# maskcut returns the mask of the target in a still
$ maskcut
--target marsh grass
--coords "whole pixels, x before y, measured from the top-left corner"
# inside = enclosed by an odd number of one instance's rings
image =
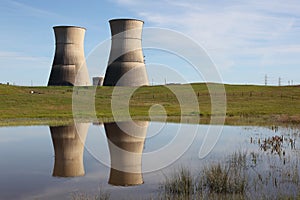
[[[110,198],[110,193],[107,192],[101,189],[100,191],[99,189],[99,194],[92,195],[85,193],[77,192],[72,194],[71,196],[72,200],[109,200]]]
[[[201,172],[199,184],[198,189],[201,193],[207,192],[211,194],[213,193],[218,194],[238,194],[243,195],[245,192],[247,187],[246,166],[246,154],[241,152],[232,154],[228,161],[223,163],[210,164],[210,165],[205,167]]]
[[[189,169],[182,167],[178,170],[179,171],[173,173],[170,177],[165,176],[165,182],[159,186],[162,191],[162,193],[160,197],[162,199],[189,199],[193,195],[196,188],[195,189],[195,184],[193,180],[193,178]]]
[[[165,178],[165,180],[160,187],[161,192],[160,199],[300,199],[300,179],[299,174],[300,170],[299,165],[299,160],[288,160],[285,164],[275,161],[273,163],[272,159],[277,158],[272,155],[262,156],[264,155],[256,155],[255,165],[253,162],[253,153],[241,152],[236,152],[226,158],[225,160],[214,163],[210,163],[200,169],[197,176],[192,175],[188,168],[181,168],[177,173]]]

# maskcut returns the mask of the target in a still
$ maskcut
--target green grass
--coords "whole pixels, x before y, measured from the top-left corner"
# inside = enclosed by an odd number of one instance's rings
[[[72,94],[76,99],[76,117],[80,118],[89,119],[94,116],[93,109],[96,108],[96,115],[100,121],[109,121],[113,120],[113,115],[111,111],[112,87],[98,87],[94,96],[94,87],[82,87],[78,88],[68,87],[23,87],[0,85],[0,125],[19,124],[63,123],[73,119],[72,106]],[[279,123],[300,123],[300,87],[296,86],[284,86],[280,87],[268,86],[236,85],[225,85],[227,102],[226,121],[227,124],[253,124],[257,125]],[[146,120],[150,119],[149,114],[149,110],[153,105],[158,104],[163,106],[167,114],[167,121],[180,122],[180,116],[185,116],[186,122],[199,123],[200,116],[200,123],[209,123],[212,114],[211,109],[211,95],[216,96],[221,96],[225,93],[214,92],[210,94],[206,84],[202,83],[192,84],[193,91],[195,92],[193,96],[199,101],[199,110],[195,109],[188,100],[193,101],[188,92],[187,94],[188,87],[184,85],[173,85],[168,88],[161,86],[151,86],[138,88],[133,94],[130,99],[130,113],[133,118]],[[118,118],[126,117],[126,102],[123,102],[124,95],[130,88],[122,87],[122,91],[113,97],[120,100],[117,111]],[[151,119],[158,120],[163,119],[163,111],[159,110],[152,113]],[[187,101],[181,108],[177,96],[185,96]],[[176,90],[175,94],[170,90]],[[213,87],[215,84],[209,84]],[[34,90],[34,94],[30,93]]]

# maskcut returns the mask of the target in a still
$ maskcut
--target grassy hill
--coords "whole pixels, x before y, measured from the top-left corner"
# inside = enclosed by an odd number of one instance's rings
[[[100,121],[111,121],[113,116],[111,112],[112,87],[81,87],[77,88],[69,87],[24,87],[0,85],[0,125],[27,124],[64,123],[71,121],[73,117],[72,108],[72,101],[76,102],[76,116],[88,119],[94,115],[92,111],[95,106],[96,113]],[[300,123],[300,86],[280,86],[282,87],[268,86],[238,85],[224,85],[226,92],[227,105],[226,116],[226,124],[260,124],[283,123]],[[130,99],[130,113],[133,118],[140,119],[149,119],[149,110],[151,106],[159,104],[164,107],[168,117],[168,121],[179,121],[181,115],[197,118],[200,116],[201,123],[208,123],[212,114],[211,109],[211,96],[224,96],[225,93],[214,92],[210,93],[205,83],[196,83],[191,85],[194,92],[192,95],[187,92],[189,86],[183,85],[169,85],[168,88],[163,86],[147,86],[138,88],[133,94]],[[124,95],[132,88],[122,87],[119,93],[113,96],[119,100],[119,105],[117,114],[121,116],[125,115],[126,107],[127,103],[123,101]],[[184,104],[184,114],[181,109],[183,106],[179,104],[178,96],[182,96],[186,99],[192,101],[197,98],[200,110],[195,110],[192,106],[193,102]],[[153,113],[158,116],[157,121],[164,112],[159,109]],[[212,87],[217,84],[210,84]]]

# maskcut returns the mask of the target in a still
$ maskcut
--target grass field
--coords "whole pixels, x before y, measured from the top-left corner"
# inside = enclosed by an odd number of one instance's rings
[[[111,121],[113,116],[111,111],[112,87],[81,87],[77,88],[69,87],[24,87],[0,85],[0,125],[35,124],[58,124],[71,122],[75,111],[76,117],[88,120],[95,115],[93,111],[95,107],[97,116],[100,121]],[[227,105],[226,116],[226,123],[239,125],[246,124],[253,124],[258,125],[280,123],[300,123],[300,86],[280,86],[282,87],[268,86],[236,85],[224,85],[226,92]],[[209,92],[207,85],[203,83],[191,84],[194,94],[187,93],[188,85],[169,85],[168,88],[163,86],[147,86],[138,88],[130,98],[129,110],[132,117],[136,119],[150,119],[149,114],[149,108],[157,121],[163,118],[164,110],[167,112],[167,121],[179,121],[182,115],[195,120],[192,122],[199,123],[200,116],[200,123],[209,123],[212,114],[211,107],[211,97],[225,96],[224,92]],[[127,104],[124,97],[132,88],[122,87],[119,93],[112,96],[117,100],[117,115],[121,117],[125,116]],[[182,96],[187,101],[183,104],[179,104],[178,96]],[[198,100],[199,110],[192,106],[195,100]],[[74,112],[72,110],[72,105],[76,104],[76,108]],[[218,84],[210,84],[211,87]],[[152,106],[157,104],[162,106]],[[158,109],[162,107],[165,110]]]

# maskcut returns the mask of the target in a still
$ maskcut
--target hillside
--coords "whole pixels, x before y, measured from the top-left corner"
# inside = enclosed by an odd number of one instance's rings
[[[72,111],[72,100],[73,94],[78,106],[75,108],[81,110],[75,115],[78,117],[88,119],[94,116],[93,110],[94,106],[89,103],[94,101],[97,115],[100,121],[112,121],[111,104],[113,87],[98,87],[95,91],[95,87],[82,87],[74,89],[73,87],[25,87],[0,85],[0,115],[1,125],[14,124],[29,124],[60,123],[72,121],[73,116]],[[280,87],[270,86],[236,85],[225,85],[227,104],[226,117],[226,123],[231,124],[295,123],[300,123],[300,86],[284,86]],[[149,119],[149,108],[154,105],[158,104],[164,107],[168,117],[168,121],[179,121],[181,115],[193,118],[200,116],[201,123],[208,123],[212,114],[211,109],[211,95],[217,97],[226,95],[214,91],[209,94],[207,85],[203,83],[196,83],[191,85],[195,94],[187,93],[189,86],[183,85],[169,85],[168,88],[161,86],[149,86],[141,87],[134,92],[130,99],[130,113],[133,118],[140,119]],[[185,103],[183,114],[177,98],[181,96],[187,99],[197,98],[200,110],[196,110]],[[122,87],[117,96],[124,105],[119,105],[118,115],[125,116],[126,104],[123,100],[122,92],[126,93],[130,88]],[[165,113],[161,110],[155,110],[151,113],[157,116],[157,120],[160,120],[159,116]]]

